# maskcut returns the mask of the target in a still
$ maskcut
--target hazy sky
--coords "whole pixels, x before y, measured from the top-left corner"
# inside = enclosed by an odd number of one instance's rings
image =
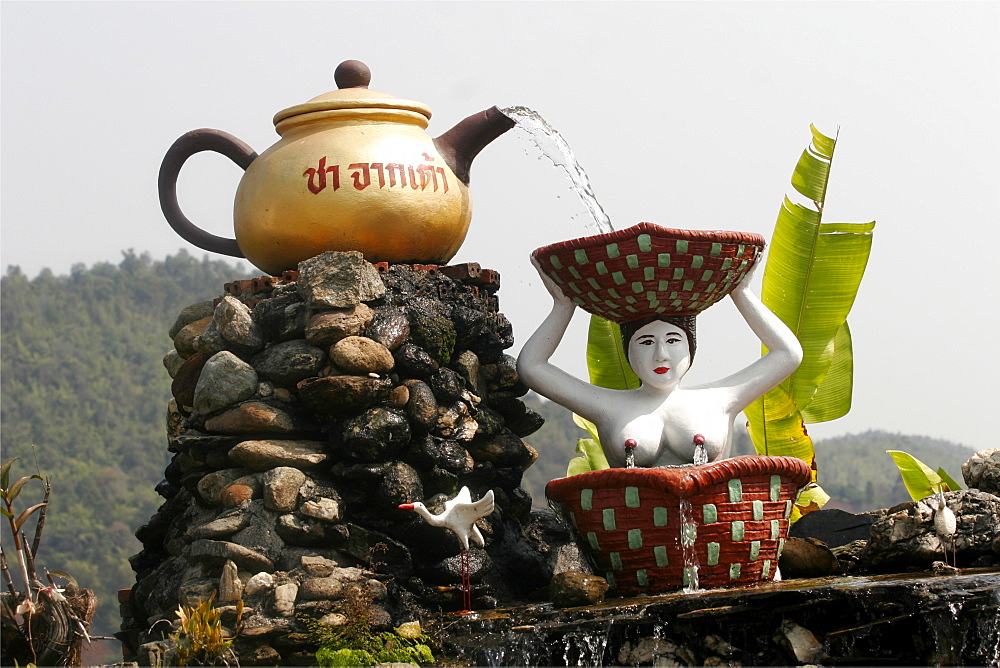
[[[372,88],[429,104],[435,112],[429,130],[435,137],[469,114],[495,104],[533,107],[561,131],[590,175],[596,193],[618,229],[646,220],[671,227],[747,230],[770,236],[793,166],[809,139],[810,122],[829,134],[841,129],[824,218],[829,221],[878,221],[869,268],[851,319],[856,359],[854,409],[842,420],[811,427],[814,437],[876,429],[941,437],[978,449],[997,446],[999,292],[995,252],[1000,246],[1000,132],[1000,3],[769,3],[675,2],[603,3],[9,2],[2,2],[2,265],[16,264],[33,277],[43,266],[63,275],[76,262],[119,261],[124,248],[162,257],[181,248],[203,254],[176,236],[160,215],[155,186],[160,160],[175,137],[200,126],[224,129],[262,151],[277,140],[270,120],[275,112],[333,88],[332,71],[342,59],[363,59],[373,70]],[[592,232],[582,208],[560,174],[521,138],[510,132],[485,149],[471,169],[475,213],[468,240],[454,261],[475,261],[502,272],[501,306],[513,323],[519,347],[551,305],[526,259],[534,247]],[[211,231],[232,236],[231,206],[241,171],[219,155],[201,154],[182,171],[180,198],[188,217]],[[702,316],[694,380],[719,378],[755,359],[759,347],[728,299]],[[582,377],[586,317],[578,314],[555,362]]]

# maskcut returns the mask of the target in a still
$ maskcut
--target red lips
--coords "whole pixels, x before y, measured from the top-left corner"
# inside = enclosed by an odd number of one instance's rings
[[[657,367],[654,371],[655,373],[660,374],[666,374],[669,370],[669,368],[665,367]]]

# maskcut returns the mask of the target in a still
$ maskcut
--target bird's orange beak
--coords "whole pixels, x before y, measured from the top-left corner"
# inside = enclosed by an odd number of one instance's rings
[[[405,503],[407,504],[401,504],[397,507],[400,509],[407,510],[413,510],[414,508],[414,504],[410,503]]]

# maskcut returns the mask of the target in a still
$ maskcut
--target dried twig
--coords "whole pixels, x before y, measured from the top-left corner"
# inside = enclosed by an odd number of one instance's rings
[[[0,571],[2,571],[3,576],[8,588],[12,595],[17,595],[17,591],[7,564],[6,556],[1,547],[0,548]]]
[[[44,482],[45,486],[45,491],[43,501],[44,504],[39,511],[39,517],[35,529],[31,551],[33,558],[37,556],[42,532],[45,522],[51,490],[51,484],[50,479],[46,478]]]
[[[21,534],[21,543],[24,547],[24,556],[25,558],[27,571],[30,577],[30,582],[26,583],[26,586],[39,586],[40,582],[37,577],[37,573],[35,569],[34,556],[31,550],[27,549],[27,544],[26,537],[22,531]]]

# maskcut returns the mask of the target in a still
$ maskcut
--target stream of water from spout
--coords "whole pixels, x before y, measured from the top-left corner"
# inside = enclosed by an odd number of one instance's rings
[[[597,200],[588,176],[578,161],[566,140],[542,117],[535,111],[523,106],[510,106],[499,110],[516,123],[517,130],[521,131],[541,152],[549,160],[556,166],[563,169],[571,182],[573,190],[580,198],[593,220],[593,225],[586,225],[600,235],[614,230],[609,217]]]
[[[695,544],[697,537],[697,523],[692,505],[688,499],[680,499],[680,540],[683,559],[683,575],[684,593],[691,593],[699,591],[698,566]]]

